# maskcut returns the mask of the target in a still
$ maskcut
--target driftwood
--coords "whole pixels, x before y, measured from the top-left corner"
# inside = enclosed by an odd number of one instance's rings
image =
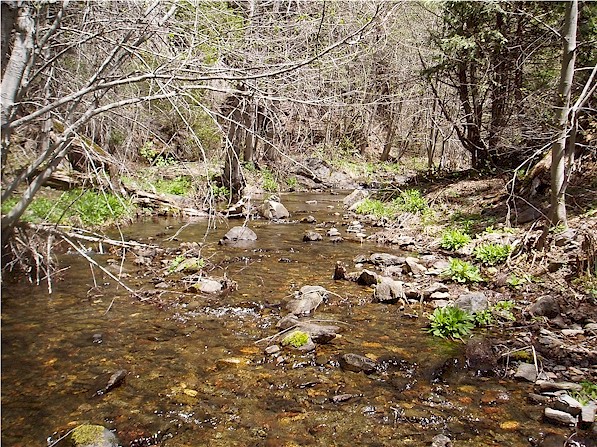
[[[209,217],[210,213],[201,209],[194,208],[191,200],[183,197],[171,194],[158,194],[131,188],[127,188],[127,191],[132,198],[133,202],[149,207],[154,208],[164,207],[177,210],[186,216],[197,217]]]

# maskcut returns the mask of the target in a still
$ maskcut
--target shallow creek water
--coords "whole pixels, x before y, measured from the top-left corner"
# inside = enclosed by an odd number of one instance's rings
[[[70,266],[50,297],[42,287],[36,288],[27,283],[3,284],[2,309],[2,446],[42,446],[81,422],[91,422],[115,429],[123,446],[161,430],[163,446],[428,446],[437,433],[446,433],[460,446],[526,446],[542,432],[558,430],[541,422],[541,411],[525,403],[530,386],[496,378],[477,378],[456,359],[463,345],[435,339],[422,331],[426,318],[410,318],[396,306],[371,303],[372,289],[352,283],[330,279],[337,259],[352,266],[355,255],[382,252],[401,254],[394,249],[353,240],[338,244],[326,241],[302,243],[303,232],[314,226],[297,222],[310,213],[320,222],[334,222],[346,237],[340,194],[294,195],[281,197],[296,223],[277,224],[261,220],[250,222],[259,239],[248,248],[221,247],[216,244],[228,228],[241,222],[222,222],[205,237],[206,222],[191,223],[181,231],[172,247],[184,241],[204,241],[203,256],[224,267],[211,273],[219,277],[224,274],[238,283],[238,290],[222,297],[170,293],[172,305],[158,306],[133,298],[95,270],[96,280],[109,282],[90,292],[94,280],[87,262],[73,255],[64,255],[60,262]],[[282,352],[283,361],[263,353],[267,344],[255,342],[276,333],[275,323],[286,313],[283,305],[291,294],[304,285],[321,285],[333,293],[311,318],[335,321],[342,329],[342,336],[306,355],[288,350]],[[137,223],[123,230],[125,237],[146,241],[153,237],[160,241],[174,234],[185,223],[161,218]],[[341,370],[336,358],[350,351],[379,361],[380,371],[370,375]],[[101,397],[92,394],[118,368],[129,371],[124,384]],[[351,394],[351,399],[335,403],[333,396]],[[138,268],[126,263],[124,267],[134,275]],[[105,263],[109,255],[96,255],[98,262]],[[151,285],[151,276],[139,284]]]

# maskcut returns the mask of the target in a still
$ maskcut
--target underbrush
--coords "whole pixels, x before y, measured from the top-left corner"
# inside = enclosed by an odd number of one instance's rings
[[[35,223],[67,224],[88,227],[98,227],[111,224],[127,218],[132,214],[133,206],[128,200],[114,194],[106,192],[87,191],[76,189],[61,194],[58,198],[40,197],[34,199],[22,216],[21,221]],[[2,202],[2,214],[7,213],[19,200],[15,198]]]

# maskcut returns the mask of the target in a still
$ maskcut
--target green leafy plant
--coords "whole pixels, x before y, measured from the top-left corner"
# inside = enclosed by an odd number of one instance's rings
[[[229,189],[225,186],[218,186],[215,184],[211,184],[210,187],[211,193],[213,197],[216,201],[227,200],[230,198],[231,194]]]
[[[494,304],[491,308],[493,315],[497,315],[499,317],[507,320],[514,321],[515,319],[514,315],[512,311],[515,305],[515,302],[510,300],[502,300]]]
[[[298,185],[298,181],[296,177],[292,176],[287,178],[286,181],[287,184],[290,189],[295,189]]]
[[[597,384],[589,381],[581,381],[580,383],[581,387],[581,391],[572,392],[571,396],[581,403],[582,405],[586,405],[592,400],[597,402]]]
[[[282,344],[285,346],[289,345],[294,347],[299,348],[306,345],[309,341],[309,334],[302,331],[296,330],[287,335],[282,341]]]
[[[422,213],[426,211],[429,207],[426,199],[422,196],[420,191],[415,189],[411,189],[409,190],[405,190],[401,192],[399,197],[395,201],[396,204],[401,211],[409,212],[414,213]]]
[[[488,265],[495,265],[503,262],[507,259],[511,252],[513,248],[508,244],[488,243],[484,243],[475,247],[474,254],[477,259]]]
[[[466,261],[461,260],[457,258],[450,258],[450,264],[448,268],[442,272],[442,275],[450,278],[454,281],[462,283],[471,282],[482,282],[483,280],[477,267]]]
[[[356,214],[373,215],[379,218],[384,217],[393,217],[398,210],[393,202],[387,203],[376,199],[366,198],[358,204],[355,210]]]
[[[168,268],[168,273],[171,273],[175,272],[182,262],[186,259],[184,255],[179,255],[171,261]]]
[[[469,335],[475,326],[475,321],[473,316],[467,312],[459,308],[451,306],[440,308],[434,310],[433,314],[429,315],[430,326],[427,331],[435,336],[445,338],[462,339],[462,337]]]
[[[154,186],[157,192],[183,196],[187,194],[191,191],[192,187],[192,182],[190,178],[184,176],[180,176],[170,180],[162,179],[156,181]]]
[[[474,320],[476,325],[479,326],[489,326],[493,323],[494,319],[492,310],[493,309],[489,308],[488,309],[478,312],[474,314]]]
[[[471,241],[471,237],[463,231],[458,229],[453,228],[445,231],[442,235],[440,246],[445,249],[450,250],[457,250],[461,248],[467,244]]]
[[[277,192],[279,188],[279,186],[275,178],[273,173],[267,169],[263,169],[265,170],[262,170],[262,185],[264,190],[268,192]]]

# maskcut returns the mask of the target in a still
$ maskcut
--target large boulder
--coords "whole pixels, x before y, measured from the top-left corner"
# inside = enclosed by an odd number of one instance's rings
[[[71,445],[74,447],[118,447],[118,441],[114,433],[101,425],[83,424],[76,427],[70,434]]]
[[[245,226],[235,226],[230,229],[223,237],[219,242],[220,245],[237,245],[257,240],[257,236],[255,232],[249,228]]]
[[[288,218],[290,214],[283,204],[277,201],[271,200],[266,200],[259,208],[260,215],[267,219],[283,219]]]

